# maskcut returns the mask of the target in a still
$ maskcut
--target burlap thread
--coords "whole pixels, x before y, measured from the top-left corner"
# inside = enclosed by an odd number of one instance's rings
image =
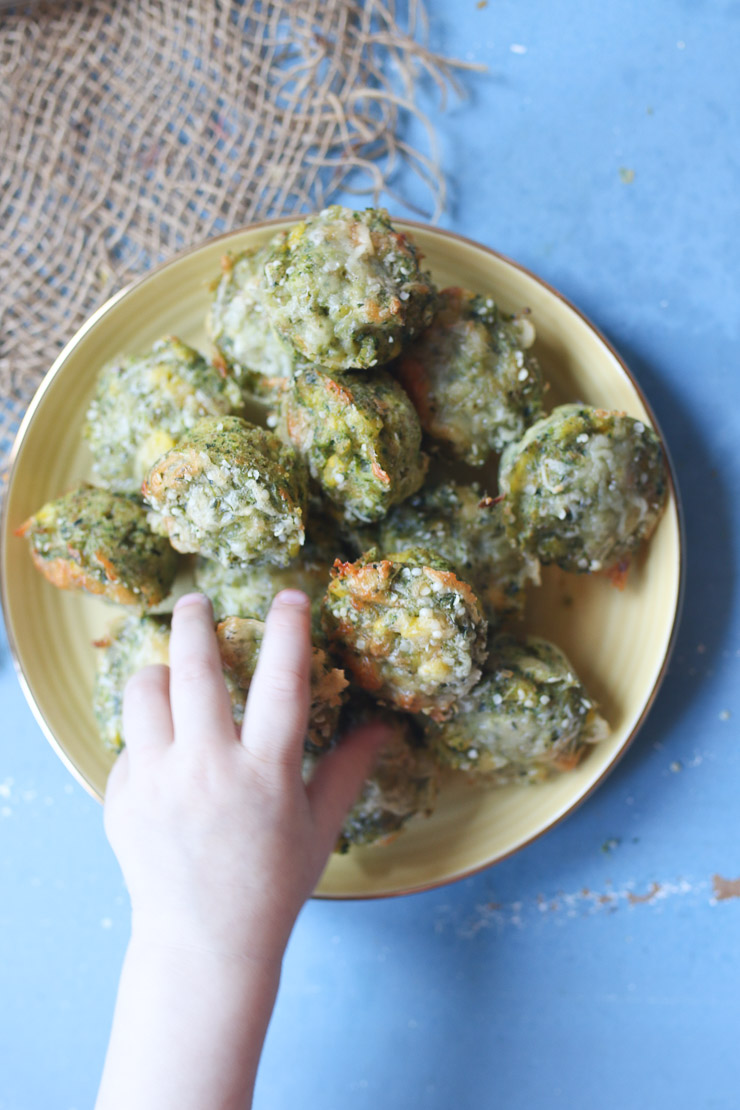
[[[458,88],[454,70],[466,67],[427,49],[424,9],[414,0],[399,12],[393,0],[250,0],[224,4],[211,0],[74,0],[17,7],[0,14],[0,102],[4,151],[0,167],[0,447],[4,457],[28,400],[59,350],[88,314],[125,283],[180,249],[258,218],[323,207],[342,188],[377,196],[384,187],[392,190],[400,162],[410,165],[427,186],[430,219],[437,218],[445,203],[445,188],[436,153],[434,126],[415,104],[420,81],[436,84],[442,105],[448,88]],[[404,140],[406,121],[413,116],[426,134],[425,150]]]

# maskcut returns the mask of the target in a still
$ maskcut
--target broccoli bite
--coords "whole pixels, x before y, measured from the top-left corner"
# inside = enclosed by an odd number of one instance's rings
[[[323,638],[322,621],[322,604],[334,559],[354,554],[351,544],[338,535],[334,520],[318,514],[311,514],[306,524],[306,542],[290,566],[278,567],[267,564],[225,567],[211,559],[200,558],[195,565],[195,584],[211,601],[216,620],[222,620],[226,617],[254,617],[264,620],[275,596],[283,589],[301,589],[311,600],[311,622],[314,638]]]
[[[376,528],[377,545],[381,552],[402,550],[415,544],[432,551],[448,562],[459,577],[470,584],[484,608],[488,622],[494,624],[505,617],[521,614],[525,600],[524,590],[527,582],[539,583],[539,567],[536,559],[520,552],[506,535],[501,505],[485,495],[478,484],[464,485],[451,481],[434,487],[424,488],[402,504],[393,508]]]
[[[429,728],[428,736],[442,765],[461,770],[494,785],[516,782],[536,782],[576,767],[591,746],[608,736],[609,728],[560,649],[540,637],[529,637],[523,642],[501,635],[490,642],[488,660],[483,678],[473,690],[460,701],[459,710],[454,719]]]
[[[221,620],[229,616],[250,617],[264,620],[275,595],[285,588],[300,589],[310,598],[313,637],[322,639],[321,613],[323,599],[328,586],[331,566],[337,557],[345,557],[349,552],[349,545],[337,535],[334,522],[312,515],[308,519],[305,543],[296,559],[288,567],[280,568],[268,564],[225,567],[211,559],[198,559],[194,572],[195,584],[211,601],[216,619]]]
[[[540,414],[544,384],[538,363],[528,349],[534,339],[534,329],[526,317],[518,318],[500,311],[492,300],[454,287],[439,293],[440,306],[430,327],[404,352],[395,367],[398,378],[414,403],[424,431],[432,442],[450,456],[476,466],[483,465],[492,451],[501,452],[508,443],[519,439]]]
[[[218,624],[216,631],[236,724],[242,724],[247,696],[255,670],[264,632],[264,623],[258,620],[230,617]],[[307,752],[317,753],[327,750],[331,745],[335,735],[345,688],[349,685],[342,670],[333,667],[323,649],[313,647],[311,662],[311,698],[307,734],[304,746]]]
[[[353,563],[336,562],[324,605],[324,627],[333,649],[356,685],[374,695],[378,700],[407,711],[420,711],[440,721],[453,713],[459,698],[469,691],[481,675],[480,669],[486,655],[486,623],[479,603],[470,586],[458,579],[447,563],[432,553],[416,548],[378,558],[372,550]]]
[[[264,305],[269,320],[276,332],[289,342],[306,361],[335,370],[381,366],[398,355],[403,345],[430,324],[437,296],[430,275],[419,269],[419,251],[406,235],[395,231],[384,209],[356,211],[334,205],[277,234],[271,242],[265,267]]]
[[[295,356],[295,350],[277,335],[267,319],[263,306],[264,267],[268,251],[262,249],[248,250],[234,256],[227,255],[222,260],[222,274],[213,291],[213,297],[206,323],[206,329],[225,367],[230,368],[246,396],[270,402],[277,397],[291,375]]]
[[[285,589],[298,589],[307,594],[311,603],[311,621],[314,634],[321,635],[321,606],[328,585],[331,561],[319,561],[312,557],[312,550],[306,545],[298,556],[288,567],[280,568],[268,564],[225,567],[212,560],[199,559],[194,572],[195,584],[212,602],[216,619],[221,620],[229,616],[248,617],[264,620],[276,594]]]
[[[499,481],[504,498],[504,517],[511,540],[544,563],[552,563],[574,573],[624,569],[632,553],[651,535],[666,503],[668,484],[667,469],[659,436],[643,422],[618,412],[610,412],[577,403],[558,407],[528,430],[520,443],[510,445],[502,457]]]
[[[93,455],[93,472],[102,484],[117,491],[139,493],[142,482],[157,459],[167,452],[200,418],[227,414],[241,408],[241,392],[235,380],[221,373],[196,351],[172,336],[156,342],[149,354],[122,360],[104,368],[99,374],[95,398],[89,407],[83,432]]]
[[[306,496],[303,468],[294,451],[282,443],[276,435],[236,417],[203,419],[154,465],[143,486],[144,497],[151,509],[150,520],[155,531],[168,535],[173,546],[181,552],[197,552],[228,566],[241,563],[269,562],[277,566],[287,566],[303,545]]]
[[[27,538],[32,559],[38,570],[54,585],[63,589],[82,590],[120,604],[149,608],[160,603],[170,592],[177,571],[177,556],[167,540],[153,533],[148,525],[146,511],[136,497],[83,484],[78,488],[43,506],[18,529],[17,534]]]
[[[215,618],[220,621],[228,616],[249,617],[265,620],[274,596],[283,589],[299,589],[306,593],[311,602],[312,626],[317,633],[321,630],[321,605],[329,580],[329,563],[319,564],[299,557],[285,569],[269,565],[224,567],[213,560],[199,560],[194,572],[195,584],[212,602]]]
[[[103,640],[96,642],[96,673],[94,682],[92,706],[101,739],[107,748],[117,751],[123,747],[123,694],[127,682],[136,672],[146,666],[159,664],[168,665],[169,658],[170,618],[132,614]]]
[[[333,511],[346,521],[374,521],[383,516],[391,506],[403,500],[422,485],[428,460],[420,451],[421,429],[414,409],[402,388],[383,370],[370,377],[359,373],[335,374],[314,366],[299,369],[282,397],[279,429],[284,439],[291,444],[306,462],[311,476]]]

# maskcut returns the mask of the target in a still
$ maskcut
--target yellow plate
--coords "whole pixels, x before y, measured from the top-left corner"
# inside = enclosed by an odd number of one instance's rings
[[[12,531],[46,501],[61,494],[90,473],[90,457],[79,435],[99,367],[122,353],[142,353],[159,337],[172,333],[201,349],[208,349],[203,326],[208,300],[207,284],[217,275],[223,252],[262,245],[284,220],[231,233],[184,253],[115,296],[88,321],[64,349],[45,378],[23,422],[16,440],[3,520],[2,600],[11,646],[26,697],[51,744],[73,774],[95,796],[101,799],[113,757],[98,742],[90,705],[94,665],[92,641],[103,633],[115,610],[96,599],[54,589],[34,569],[24,543]],[[446,785],[431,819],[415,819],[391,845],[356,850],[331,860],[317,893],[329,897],[380,896],[427,888],[470,873],[510,854],[552,826],[578,804],[608,772],[636,734],[657,691],[667,663],[680,605],[682,572],[681,527],[674,485],[666,511],[649,546],[631,567],[626,589],[620,592],[601,576],[573,576],[549,569],[540,589],[532,589],[525,626],[553,640],[564,650],[612,726],[612,734],[575,770],[541,786],[484,790],[459,780]],[[412,231],[439,286],[460,285],[491,295],[507,310],[529,306],[537,332],[536,350],[551,386],[549,401],[581,400],[656,423],[648,405],[624,364],[597,330],[558,293],[514,263],[473,242],[420,225],[400,223]]]

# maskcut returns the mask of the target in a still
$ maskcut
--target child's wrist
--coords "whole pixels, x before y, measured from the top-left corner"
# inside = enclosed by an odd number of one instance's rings
[[[279,985],[280,960],[251,958],[244,952],[229,952],[203,946],[176,943],[133,934],[126,953],[114,1022],[112,1048],[106,1065],[98,1107],[146,1110],[175,1106],[249,1106],[260,1052]]]
[[[143,924],[133,925],[128,950],[130,956],[138,961],[157,960],[163,969],[169,969],[175,974],[181,971],[199,970],[217,975],[223,973],[233,979],[262,979],[267,982],[279,980],[285,945],[278,943],[267,943],[259,947],[246,943],[237,945],[220,938],[215,938],[181,934],[177,935],[162,935],[158,929]]]

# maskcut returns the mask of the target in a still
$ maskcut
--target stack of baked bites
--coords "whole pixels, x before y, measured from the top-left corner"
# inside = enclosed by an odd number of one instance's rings
[[[214,285],[206,329],[215,350],[210,360],[175,338],[162,339],[153,349],[102,369],[85,428],[96,480],[43,507],[23,525],[36,565],[56,586],[85,589],[132,610],[100,646],[94,706],[103,742],[121,747],[121,700],[126,679],[144,663],[167,661],[169,617],[144,612],[166,601],[182,556],[194,555],[194,582],[213,602],[224,669],[237,723],[241,720],[270,601],[285,585],[301,588],[311,597],[314,644],[311,711],[306,740],[305,773],[355,725],[381,715],[393,737],[346,821],[338,848],[388,841],[414,814],[431,812],[442,774],[461,773],[488,783],[533,782],[575,767],[589,747],[608,733],[608,726],[559,648],[539,638],[514,635],[528,586],[538,585],[540,564],[553,563],[574,574],[605,572],[623,583],[631,555],[650,535],[666,502],[667,474],[659,438],[648,426],[625,415],[571,403],[543,416],[544,379],[532,349],[536,332],[527,312],[507,314],[486,295],[456,288],[437,290],[410,236],[396,231],[384,210],[353,211],[335,206],[277,233],[265,247],[225,259]],[[494,454],[500,455],[499,490],[488,490],[475,477]],[[470,481],[451,480],[445,468],[453,460],[458,474],[470,468]],[[259,425],[243,418],[245,408],[264,414]]]

